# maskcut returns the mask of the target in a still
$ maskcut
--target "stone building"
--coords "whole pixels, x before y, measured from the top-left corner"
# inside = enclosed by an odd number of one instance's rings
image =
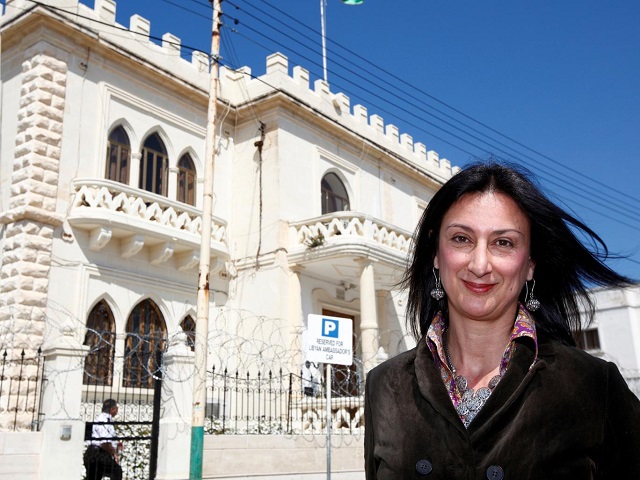
[[[0,238],[0,350],[32,356],[41,348],[45,375],[41,404],[19,413],[0,391],[0,427],[39,430],[34,432],[0,432],[0,474],[20,478],[80,478],[84,408],[93,384],[124,392],[151,388],[157,365],[154,351],[167,351],[164,365],[171,405],[165,404],[161,420],[157,478],[184,478],[189,456],[191,353],[186,345],[194,328],[200,239],[209,74],[209,56],[197,51],[186,61],[178,38],[167,32],[158,44],[150,39],[150,22],[135,14],[127,26],[116,25],[114,0],[96,0],[93,9],[73,0],[8,0],[1,21]],[[311,82],[309,72],[277,52],[266,59],[266,73],[255,78],[249,69],[220,69],[211,258],[209,364],[218,369],[250,369],[264,375],[279,368],[298,373],[305,362],[301,339],[308,314],[318,313],[353,319],[355,362],[338,374],[357,381],[338,394],[361,399],[358,389],[365,372],[383,359],[413,346],[404,328],[404,299],[394,286],[404,265],[414,227],[432,195],[457,169],[362,105],[351,105],[348,97],[321,80]],[[306,472],[322,472],[322,455],[302,455],[319,443],[297,441],[295,437],[260,439],[237,436],[223,440],[212,434],[205,445],[212,458],[204,467],[207,478],[223,478],[247,467],[244,450],[251,447],[261,468],[246,474],[294,474],[300,465],[286,460],[293,454],[306,459]],[[620,359],[629,370],[639,368],[638,291],[598,293],[607,306],[599,317],[598,348],[613,352],[623,343]],[[355,435],[335,456],[337,478],[361,478],[362,436]],[[28,378],[37,377],[39,364],[27,364]],[[346,421],[359,422],[361,402]],[[618,325],[615,330],[605,330],[609,318]],[[70,439],[60,432],[69,426]]]
[[[30,358],[41,348],[46,380],[39,412],[33,407],[17,415],[5,394],[4,425],[17,420],[17,429],[40,428],[31,468],[51,472],[82,449],[81,419],[93,383],[123,392],[152,387],[156,350],[166,350],[165,369],[173,368],[176,358],[190,359],[177,345],[193,334],[199,256],[209,74],[208,55],[196,51],[186,61],[177,37],[167,32],[158,43],[149,38],[150,23],[136,14],[125,29],[115,23],[115,1],[97,0],[93,9],[73,0],[49,0],[40,5],[26,0],[8,0],[2,19],[2,113],[0,181],[1,212],[0,347],[14,356],[23,349]],[[411,346],[403,327],[403,298],[393,288],[404,265],[412,231],[429,198],[452,174],[451,164],[385,121],[320,80],[311,82],[309,72],[300,66],[289,67],[287,57],[276,53],[267,58],[265,74],[254,79],[249,68],[220,70],[211,263],[210,366],[218,368],[300,372],[305,361],[300,342],[308,313],[335,315],[353,319],[355,363],[338,374],[352,380],[347,395],[357,398],[364,373],[381,360]],[[164,462],[159,452],[158,478],[178,478],[185,462]],[[189,426],[190,396],[184,393],[177,421],[162,424]],[[71,426],[71,440],[61,440],[60,427]],[[189,446],[173,437],[172,452]],[[351,414],[361,423],[361,403]]]

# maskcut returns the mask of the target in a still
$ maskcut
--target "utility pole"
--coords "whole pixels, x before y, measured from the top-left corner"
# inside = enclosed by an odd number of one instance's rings
[[[210,69],[210,79],[205,146],[205,171],[202,213],[202,221],[197,300],[197,313],[194,351],[195,355],[194,364],[194,373],[190,462],[190,480],[200,480],[202,476],[203,445],[204,433],[204,421],[206,410],[206,384],[210,295],[209,289],[211,236],[212,224],[213,196],[213,181],[216,150],[215,145],[216,110],[220,43],[220,18],[222,14],[220,4],[222,0],[209,0],[212,4],[212,27]]]

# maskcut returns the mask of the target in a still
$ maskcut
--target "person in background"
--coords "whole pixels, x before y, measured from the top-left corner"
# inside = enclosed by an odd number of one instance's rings
[[[403,286],[408,289],[407,320],[418,346],[379,365],[368,373],[365,397],[365,468],[367,480],[409,479],[534,480],[640,479],[640,401],[630,390],[616,366],[576,348],[573,335],[592,320],[596,308],[586,289],[595,286],[627,287],[633,282],[603,264],[608,255],[605,243],[592,230],[549,200],[524,171],[506,164],[478,162],[457,173],[433,196],[421,219]],[[577,235],[590,241],[595,251],[586,248]]]
[[[92,430],[92,439],[84,455],[84,464],[86,471],[86,480],[99,480],[106,476],[113,480],[121,480],[123,474],[122,469],[118,462],[118,456],[123,447],[122,442],[115,441],[116,433],[113,422],[118,413],[118,403],[113,399],[108,399],[103,402],[102,412],[96,416]]]

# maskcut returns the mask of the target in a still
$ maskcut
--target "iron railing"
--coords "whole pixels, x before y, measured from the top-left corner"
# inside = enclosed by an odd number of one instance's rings
[[[11,431],[26,430],[39,431],[41,423],[41,407],[44,377],[43,379],[44,361],[41,349],[38,349],[34,356],[28,356],[23,349],[19,355],[11,357],[6,349],[0,359],[0,430],[7,430]]]
[[[327,407],[326,402],[326,385],[321,376],[310,378],[302,374],[286,373],[281,370],[274,374],[271,370],[266,374],[258,373],[252,376],[249,372],[218,372],[215,368],[208,373],[207,406],[205,432],[211,434],[326,434]],[[363,382],[357,373],[345,379],[344,372],[332,378],[332,394],[330,420],[334,434],[358,434],[363,432],[364,420]]]

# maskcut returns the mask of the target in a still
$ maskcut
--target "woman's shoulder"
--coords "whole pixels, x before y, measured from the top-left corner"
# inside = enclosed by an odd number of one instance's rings
[[[590,377],[599,374],[606,377],[613,376],[620,376],[619,368],[614,362],[600,357],[575,346],[571,346],[555,340],[544,340],[540,342],[540,358],[551,364],[555,364],[561,371],[569,372],[571,371],[579,373],[582,376],[588,372]]]

